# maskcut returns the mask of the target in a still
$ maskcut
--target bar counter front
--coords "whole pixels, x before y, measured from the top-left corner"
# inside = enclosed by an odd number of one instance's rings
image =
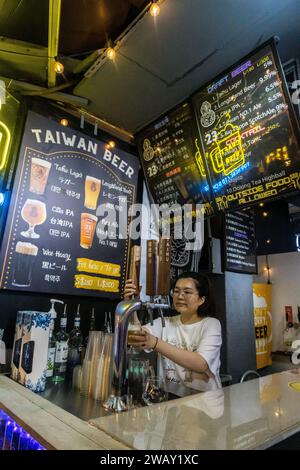
[[[6,411],[31,434],[42,440],[46,448],[61,450],[127,450],[131,449],[148,450],[221,450],[266,449],[288,441],[294,436],[300,450],[300,440],[295,435],[300,432],[300,368],[298,368],[226,387],[219,390],[194,394],[162,403],[133,409],[119,414],[112,414],[104,411],[100,404],[96,403],[85,413],[81,413],[82,420],[69,412],[65,402],[64,409],[54,403],[58,390],[52,389],[46,398],[32,392],[3,375],[0,378],[0,407]],[[75,403],[68,409],[74,411]]]

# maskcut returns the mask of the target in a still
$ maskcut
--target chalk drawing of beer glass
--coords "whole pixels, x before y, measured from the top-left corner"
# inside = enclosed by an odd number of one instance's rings
[[[21,231],[21,235],[26,238],[30,238],[35,239],[40,238],[39,234],[35,233],[34,229],[36,225],[39,225],[44,223],[47,217],[46,208],[45,204],[39,200],[27,199],[21,211],[21,215],[24,221],[28,223],[29,227],[28,227],[27,231]]]

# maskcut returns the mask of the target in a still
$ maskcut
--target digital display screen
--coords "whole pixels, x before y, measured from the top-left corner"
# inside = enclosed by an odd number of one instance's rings
[[[196,122],[189,103],[184,103],[163,116],[143,130],[136,137],[139,153],[150,192],[156,204],[179,204],[204,203],[206,214],[211,214],[213,211],[204,168],[200,155],[200,142],[196,127]]]
[[[216,204],[217,210],[233,210],[300,190],[300,168],[299,129],[290,103],[275,46],[270,41],[222,74],[195,94],[193,101],[202,143],[202,163],[208,173]]]

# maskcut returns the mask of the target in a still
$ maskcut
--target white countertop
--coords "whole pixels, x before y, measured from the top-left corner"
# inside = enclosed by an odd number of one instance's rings
[[[300,382],[300,369],[291,370],[227,387],[221,390],[207,392],[155,405],[136,409],[117,415],[94,419],[90,421],[93,425],[132,448],[146,450],[166,450],[177,449],[185,450],[192,449],[196,450],[239,449],[262,449],[267,448],[300,431],[300,392],[295,391],[289,386],[289,382]]]
[[[0,375],[0,409],[2,403],[7,409],[7,410],[15,415],[15,419],[22,425],[28,426],[32,429],[26,429],[30,432],[32,431],[40,436],[52,447],[58,450],[111,450],[113,449],[122,451],[129,450],[127,446],[110,437],[105,433],[50,402],[3,375]]]

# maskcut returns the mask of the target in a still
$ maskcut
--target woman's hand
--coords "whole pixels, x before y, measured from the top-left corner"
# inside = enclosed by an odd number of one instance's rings
[[[124,300],[131,299],[138,296],[137,286],[134,284],[132,279],[128,279],[125,283],[124,294]]]
[[[147,330],[143,329],[139,330],[141,331],[135,331],[133,335],[132,332],[128,338],[128,345],[132,346],[137,349],[153,349],[157,343],[157,338],[149,333]]]

